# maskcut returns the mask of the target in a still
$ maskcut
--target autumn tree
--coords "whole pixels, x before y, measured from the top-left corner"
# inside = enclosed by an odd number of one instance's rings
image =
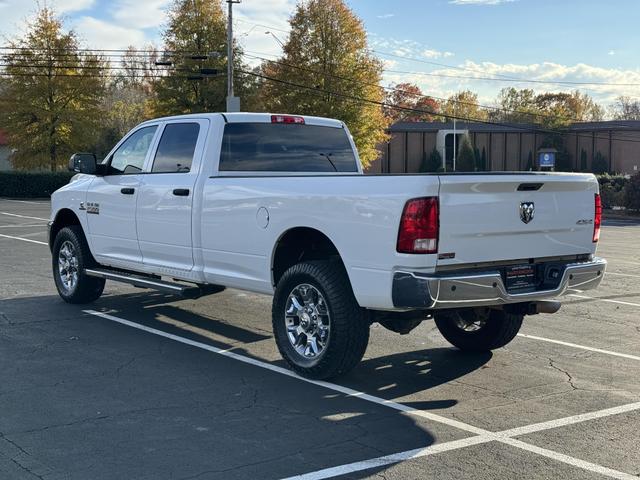
[[[50,8],[41,8],[23,37],[10,42],[8,52],[2,57],[6,78],[0,96],[0,108],[3,112],[0,125],[8,134],[9,142],[16,151],[12,158],[15,169],[46,169],[53,171],[67,163],[70,154],[91,144],[100,123],[101,115],[100,106],[105,84],[104,79],[105,63],[103,58],[80,50],[78,39],[73,31],[65,31],[60,20]]]
[[[634,100],[633,98],[626,96],[619,96],[612,107],[611,112],[613,119],[618,120],[640,120],[640,100]]]
[[[442,105],[441,110],[444,116],[448,119],[458,118],[468,121],[483,121],[487,120],[488,116],[487,110],[483,107],[479,105],[478,95],[470,90],[464,90],[450,96]]]
[[[380,84],[383,67],[380,61],[369,53],[364,25],[345,4],[343,0],[307,0],[299,3],[290,21],[291,29],[289,37],[283,48],[284,54],[279,60],[267,62],[263,65],[263,74],[267,79],[262,90],[265,107],[272,112],[296,113],[338,118],[347,124],[353,136],[364,166],[379,156],[376,146],[387,138],[384,132],[387,123],[380,104],[385,98]]]
[[[518,89],[511,87],[502,89],[497,99],[498,108],[491,113],[491,119],[497,121],[539,124],[551,128],[561,128],[575,122],[603,120],[604,110],[587,94],[576,91],[569,93],[543,93],[537,94],[531,89]]]
[[[121,137],[137,124],[154,117],[155,99],[154,83],[158,73],[158,68],[154,65],[159,56],[157,52],[152,46],[139,50],[131,45],[120,59],[119,64],[113,65],[114,70],[108,82],[101,108],[104,114],[99,136],[92,149],[100,158],[104,157]]]
[[[438,102],[434,99],[425,95],[417,85],[410,83],[399,83],[388,90],[385,100],[384,114],[391,123],[402,121],[407,122],[428,121],[434,121],[439,108]]]

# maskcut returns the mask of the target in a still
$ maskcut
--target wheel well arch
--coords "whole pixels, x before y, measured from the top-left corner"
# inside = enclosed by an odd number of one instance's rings
[[[318,260],[325,260],[332,259],[337,260],[345,267],[344,263],[337,248],[327,235],[314,228],[308,227],[296,227],[283,232],[276,242],[273,252],[271,265],[272,279],[272,284],[275,287],[286,270],[292,266],[303,261]]]
[[[57,213],[55,218],[50,228],[49,239],[49,246],[50,250],[53,250],[53,246],[56,236],[61,229],[68,226],[73,225],[77,225],[82,228],[81,222],[75,213],[71,209],[64,208]]]

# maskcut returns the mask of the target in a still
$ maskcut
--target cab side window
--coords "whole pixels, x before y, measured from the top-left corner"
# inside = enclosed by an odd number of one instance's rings
[[[158,126],[148,126],[140,129],[131,135],[114,153],[111,158],[109,171],[111,175],[132,174],[140,173],[143,167],[146,155],[152,143],[157,127]]]
[[[199,123],[173,123],[165,126],[162,136],[157,149],[152,169],[152,173],[188,173],[191,167],[200,129]]]

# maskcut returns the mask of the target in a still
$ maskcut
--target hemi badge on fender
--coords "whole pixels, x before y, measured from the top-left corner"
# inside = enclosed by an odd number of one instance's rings
[[[449,259],[454,259],[455,257],[455,253],[453,252],[451,253],[443,253],[438,255],[438,259],[440,260]]]

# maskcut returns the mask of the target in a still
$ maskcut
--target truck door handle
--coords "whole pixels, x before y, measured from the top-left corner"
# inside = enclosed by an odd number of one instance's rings
[[[122,194],[127,195],[133,195],[135,191],[135,189],[133,188],[122,188],[121,191]]]
[[[189,196],[190,190],[188,189],[174,189],[173,191],[173,195],[178,196]]]

